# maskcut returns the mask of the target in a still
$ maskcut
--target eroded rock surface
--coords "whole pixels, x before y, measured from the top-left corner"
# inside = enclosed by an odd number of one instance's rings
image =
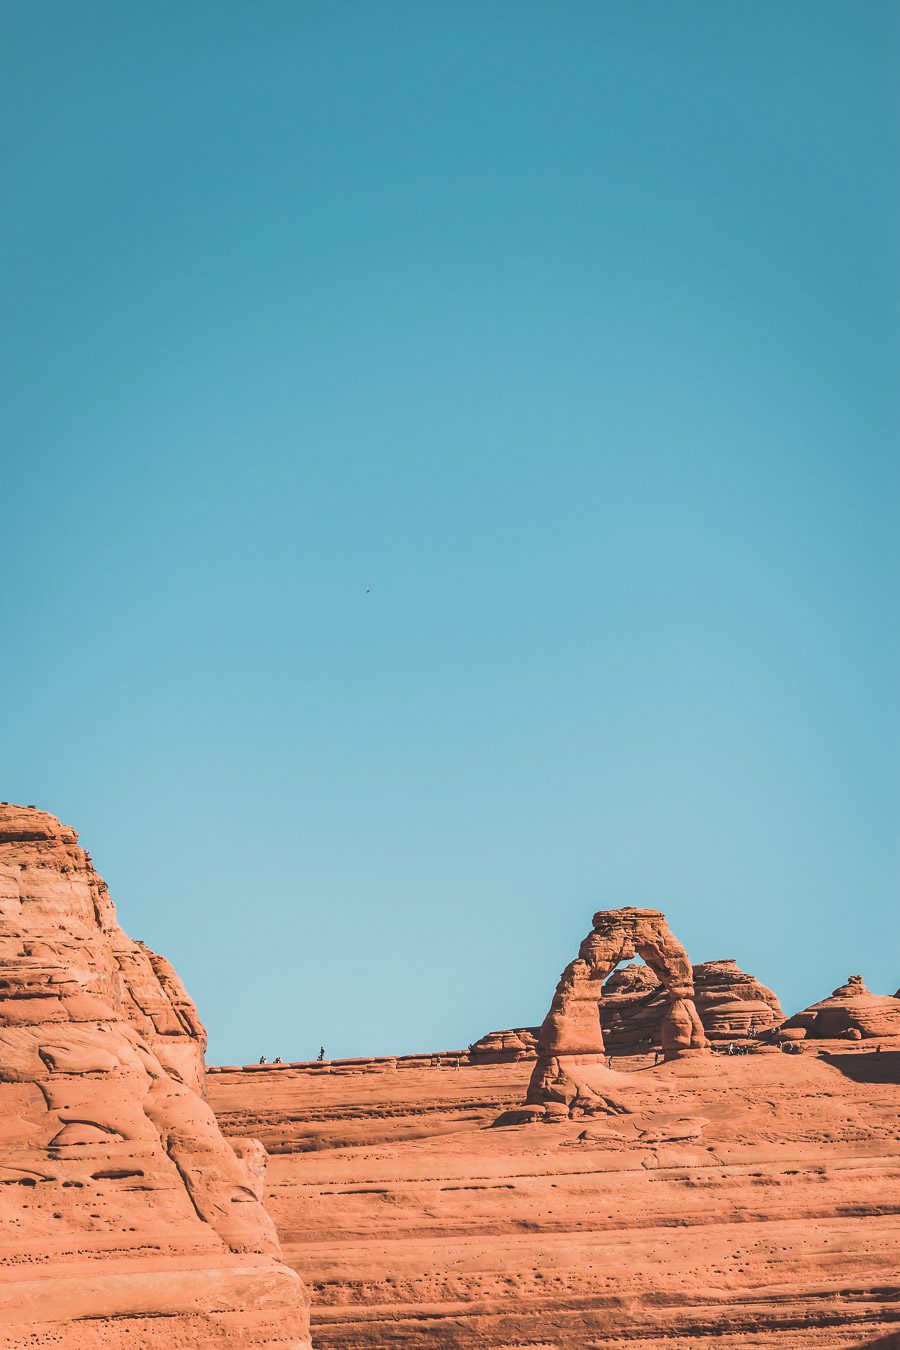
[[[299,1350],[308,1345],[306,1297],[298,1277],[281,1263],[275,1228],[259,1200],[262,1167],[251,1145],[242,1159],[225,1139],[203,1095],[205,1034],[194,1006],[169,963],[121,931],[107,888],[78,844],[76,833],[45,812],[2,804],[0,819],[0,1347],[52,1344],[65,1350],[114,1350],[141,1341],[147,1347],[255,1346]]]
[[[690,1056],[654,1066],[653,1056],[623,1057],[629,1114],[487,1129],[501,1111],[523,1100],[531,1067],[528,1062],[349,1069],[339,1077],[305,1068],[212,1074],[209,1095],[226,1133],[258,1136],[268,1149],[267,1202],[281,1235],[285,1257],[313,1288],[313,1339],[317,1350],[703,1350],[856,1350],[897,1346],[900,1312],[896,1253],[900,1242],[900,1149],[896,1129],[900,1037],[891,1042],[818,1042],[824,1055]]]
[[[725,1040],[768,1031],[784,1021],[784,1014],[777,995],[750,973],[742,971],[734,959],[720,959],[693,966],[696,1005],[707,1036],[712,1041]]]
[[[666,1004],[665,987],[648,965],[628,964],[614,970],[603,985],[601,1002],[598,1014],[601,1018],[605,1046],[612,1053],[628,1053],[637,1049],[657,1049],[661,1043],[661,1026]]]
[[[823,1039],[842,1038],[851,1040],[888,1037],[900,1035],[900,999],[896,996],[873,994],[868,990],[860,974],[850,976],[845,984],[834,990],[830,996],[796,1014],[785,1023],[785,1031],[802,1030],[808,1038]]]
[[[659,911],[631,907],[595,913],[592,929],[579,948],[579,956],[565,968],[538,1036],[537,1059],[527,1094],[527,1106],[555,1114],[614,1112],[623,1109],[615,1100],[615,1077],[609,1068],[599,1012],[604,982],[617,965],[640,955],[666,990],[660,1030],[662,1051],[667,1060],[706,1051],[709,1047],[694,1001],[693,971],[687,954]]]
[[[538,1028],[522,1027],[489,1032],[469,1047],[468,1058],[472,1063],[496,1063],[517,1062],[521,1060],[535,1057]]]
[[[751,974],[742,971],[734,959],[721,959],[693,965],[694,1000],[707,1040],[715,1043],[756,1035],[780,1025],[785,1018],[776,995]],[[666,988],[649,966],[628,965],[614,970],[603,985],[600,1013],[606,1048],[615,1054],[659,1048],[666,1005]]]

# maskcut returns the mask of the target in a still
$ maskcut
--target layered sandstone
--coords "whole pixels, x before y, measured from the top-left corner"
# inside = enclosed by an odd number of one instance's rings
[[[796,1014],[785,1023],[785,1031],[802,1030],[807,1037],[818,1039],[843,1038],[847,1039],[882,1038],[900,1036],[900,999],[896,996],[871,994],[860,975],[856,974],[849,977],[847,982],[833,991],[831,995]]]
[[[896,1255],[900,1241],[900,1146],[896,1131],[900,1046],[819,1042],[823,1055],[690,1056],[654,1066],[652,1055],[621,1058],[616,1091],[629,1106],[628,1114],[490,1129],[497,1114],[522,1100],[532,1065],[515,1063],[349,1069],[340,1078],[305,1068],[217,1073],[210,1078],[210,1098],[227,1133],[256,1135],[268,1149],[267,1203],[281,1235],[284,1255],[314,1290],[312,1335],[317,1350],[731,1350],[885,1350],[898,1345],[900,1310]]]
[[[611,1053],[627,1053],[639,1049],[657,1049],[661,1042],[661,1024],[666,1005],[665,987],[648,965],[628,964],[614,970],[603,985],[598,1017],[600,1016],[605,1045]]]
[[[754,976],[742,970],[734,959],[721,959],[692,966],[695,1005],[708,1041],[715,1043],[756,1035],[780,1025],[785,1020],[778,997]],[[642,1049],[657,1049],[661,1046],[662,1023],[666,1005],[665,987],[649,966],[629,965],[615,970],[604,984],[600,1006],[601,1022],[607,1049],[616,1054]]]
[[[591,930],[581,944],[578,955],[563,972],[538,1038],[537,1059],[527,1094],[527,1104],[536,1114],[609,1113],[619,1109],[612,1094],[616,1085],[608,1063],[601,1025],[602,985],[616,966],[639,955],[666,989],[660,1033],[663,1054],[667,1060],[706,1051],[709,1047],[694,1001],[693,971],[688,956],[659,911],[629,907],[595,913]]]
[[[537,1042],[537,1028],[521,1027],[490,1032],[471,1045],[468,1050],[468,1059],[473,1063],[507,1063],[535,1057]]]
[[[298,1350],[308,1346],[306,1299],[298,1277],[281,1263],[277,1236],[261,1201],[261,1150],[245,1144],[241,1158],[224,1138],[203,1095],[205,1034],[194,1006],[169,963],[121,931],[108,891],[71,829],[44,812],[1,804],[0,820],[0,1347],[52,1344],[65,1350],[116,1350],[139,1340],[154,1350],[172,1347],[253,1346]]]
[[[759,1034],[780,1025],[784,1020],[784,1014],[777,995],[750,973],[742,971],[734,959],[720,959],[693,966],[696,1006],[708,1038],[714,1041]]]

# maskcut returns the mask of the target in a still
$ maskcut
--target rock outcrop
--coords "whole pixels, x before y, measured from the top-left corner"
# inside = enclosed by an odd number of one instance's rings
[[[615,1082],[608,1067],[600,1014],[603,983],[618,964],[640,955],[666,989],[661,1026],[661,1045],[666,1060],[699,1053],[709,1048],[694,1001],[693,971],[685,950],[672,933],[662,912],[632,907],[595,913],[592,930],[580,945],[578,957],[565,968],[539,1033],[536,1062],[527,1096],[527,1105],[548,1114],[601,1113],[618,1110],[610,1092]]]
[[[900,999],[896,996],[872,994],[865,985],[862,975],[851,975],[845,984],[834,990],[831,996],[816,1003],[796,1014],[786,1022],[783,1030],[803,1032],[807,1038],[822,1039],[860,1039],[883,1038],[900,1036]]]
[[[693,965],[694,1001],[707,1038],[714,1044],[770,1030],[785,1021],[778,997],[752,975],[742,971],[734,959],[723,959]],[[630,1053],[659,1049],[666,1002],[665,987],[649,966],[629,965],[614,971],[603,986],[600,1013],[606,1048],[613,1053]]]
[[[312,1070],[211,1074],[208,1093],[226,1133],[262,1138],[270,1155],[269,1204],[289,1259],[314,1289],[312,1339],[327,1350],[589,1350],[875,1350],[898,1350],[897,1253],[900,1242],[900,1213],[890,1197],[900,1191],[896,1120],[900,1051],[862,1040],[836,1056],[786,1055],[775,1049],[745,1057],[695,1056],[620,1076],[629,1114],[495,1130],[485,1128],[500,1112],[523,1101],[532,1063],[467,1063],[455,1070],[385,1068],[341,1077]]]
[[[599,1013],[606,1048],[611,1053],[626,1054],[658,1049],[661,1043],[661,1027],[666,1004],[666,988],[648,965],[627,964],[613,971],[603,985]]]
[[[223,1136],[203,1096],[205,1034],[195,1008],[169,963],[121,931],[106,887],[70,829],[45,812],[1,804],[0,826],[0,1329],[28,1344],[51,1343],[64,1349],[129,1346],[139,1339],[152,1350],[173,1346],[252,1346],[299,1350],[309,1345],[306,1297],[298,1277],[283,1264],[274,1227],[261,1202],[262,1158],[250,1144],[241,1158]]]
[[[712,1041],[728,1040],[768,1031],[784,1022],[784,1014],[777,995],[751,974],[742,971],[734,959],[720,959],[693,966],[696,1005],[707,1036]]]
[[[467,1058],[472,1063],[510,1063],[535,1057],[536,1052],[538,1028],[521,1027],[490,1032],[469,1046]]]

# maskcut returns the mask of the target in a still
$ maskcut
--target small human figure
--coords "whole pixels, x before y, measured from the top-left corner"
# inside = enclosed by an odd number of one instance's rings
[[[258,1061],[260,1065],[264,1065],[268,1062],[264,1055],[261,1055]]]
[[[319,1052],[317,1057],[317,1061],[320,1062],[324,1061],[325,1055],[325,1050],[324,1046],[320,1046]]]
[[[662,1058],[662,1055],[661,1051],[657,1049],[654,1054],[654,1064],[658,1064]]]
[[[875,1049],[875,1053],[876,1055],[880,1055],[882,1050],[881,1044],[877,1045]]]
[[[280,1056],[276,1056],[273,1061],[274,1064],[281,1064],[282,1062],[282,1057]]]
[[[460,1057],[456,1057],[455,1064],[454,1066],[455,1070],[459,1070],[461,1064]]]

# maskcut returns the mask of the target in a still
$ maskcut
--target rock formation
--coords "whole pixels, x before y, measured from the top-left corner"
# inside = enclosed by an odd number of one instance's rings
[[[661,1026],[666,1004],[666,989],[649,965],[628,964],[614,970],[603,985],[599,1013],[606,1048],[613,1053],[634,1053],[659,1048],[661,1041]]]
[[[468,1060],[473,1063],[493,1063],[516,1062],[520,1060],[535,1057],[537,1041],[537,1028],[521,1027],[490,1032],[471,1045],[468,1051]]]
[[[707,1036],[711,1041],[726,1040],[770,1030],[784,1021],[784,1014],[777,995],[751,974],[742,971],[734,959],[720,959],[693,966],[696,1005]]]
[[[168,962],[120,930],[109,894],[72,830],[41,811],[1,804],[0,820],[0,1323],[9,1335],[70,1350],[99,1346],[113,1350],[140,1340],[147,1347],[253,1346],[297,1350],[309,1346],[306,1297],[297,1275],[282,1264],[274,1226],[260,1203],[262,1159],[251,1143],[242,1149],[247,1163],[224,1138],[203,1096],[205,1034],[193,1004]]]
[[[865,986],[862,975],[849,976],[847,983],[834,990],[831,996],[816,1003],[796,1014],[786,1022],[783,1030],[787,1033],[796,1031],[817,1039],[861,1039],[900,1036],[900,1000],[896,996],[872,994]]]
[[[532,1062],[462,1063],[460,1070],[392,1065],[340,1075],[280,1066],[211,1074],[208,1094],[226,1133],[258,1136],[270,1154],[266,1198],[290,1262],[314,1288],[312,1340],[320,1350],[636,1350],[898,1350],[897,1252],[900,1247],[900,1155],[896,1127],[900,1050],[868,1040],[827,1057],[770,1053],[738,1057],[700,1055],[612,1077],[629,1113],[493,1130],[486,1128],[502,1111],[523,1101]]]
[[[604,982],[618,964],[639,954],[665,987],[665,1005],[661,1026],[661,1045],[667,1060],[708,1050],[708,1045],[694,1001],[693,971],[686,952],[670,930],[664,916],[660,911],[632,908],[597,912],[592,929],[579,948],[579,956],[565,968],[538,1037],[537,1058],[527,1096],[527,1104],[547,1112],[607,1112],[617,1109],[608,1092],[614,1081],[608,1068],[599,1012]]]
[[[785,1021],[778,997],[752,975],[742,971],[734,959],[721,959],[692,966],[695,1004],[707,1038],[712,1042],[726,1041],[769,1030]],[[629,965],[614,971],[603,986],[600,1010],[602,1028],[607,1049],[614,1053],[630,1053],[657,1049],[661,1043],[661,1027],[666,1005],[665,987],[649,966]]]

